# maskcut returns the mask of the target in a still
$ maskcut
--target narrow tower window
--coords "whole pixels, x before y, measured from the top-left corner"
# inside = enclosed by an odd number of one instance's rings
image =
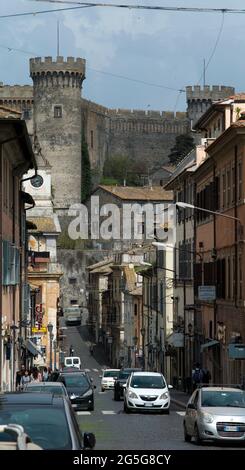
[[[54,106],[54,118],[61,118],[62,116],[62,106]]]

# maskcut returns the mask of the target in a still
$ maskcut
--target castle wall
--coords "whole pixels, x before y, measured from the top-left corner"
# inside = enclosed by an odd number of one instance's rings
[[[197,122],[200,117],[204,114],[211,105],[213,101],[223,100],[235,94],[235,90],[234,87],[224,86],[209,86],[207,85],[202,88],[199,86],[186,86],[187,109],[187,113],[188,117],[193,123]]]

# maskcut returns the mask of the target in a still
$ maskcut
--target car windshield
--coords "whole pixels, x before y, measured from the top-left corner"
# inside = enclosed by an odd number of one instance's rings
[[[131,372],[121,371],[119,374],[118,378],[121,379],[125,379],[129,376]]]
[[[245,408],[245,391],[220,391],[202,391],[202,406],[207,407],[238,407]]]
[[[89,383],[87,377],[84,375],[80,375],[76,374],[76,375],[71,374],[67,374],[67,375],[62,377],[62,380],[66,386],[67,387],[75,387],[83,389],[88,389],[89,387]]]
[[[105,377],[117,377],[118,375],[118,371],[105,371],[103,375]]]
[[[50,386],[45,384],[44,386],[27,386],[27,391],[30,392],[38,392],[51,393],[55,394],[64,395],[64,391],[62,386]]]
[[[11,404],[11,407],[7,406],[0,410],[0,425],[12,423],[23,426],[24,430],[31,438],[34,443],[45,449],[72,449],[72,444],[68,425],[64,410],[59,408],[42,406],[38,407],[38,405],[33,406],[27,405],[15,405]],[[0,441],[10,441],[14,439],[5,433],[0,433]]]
[[[143,376],[133,376],[131,382],[130,386],[134,388],[142,388],[157,389],[161,389],[166,387],[166,385],[165,381],[162,376],[147,376],[141,375]]]

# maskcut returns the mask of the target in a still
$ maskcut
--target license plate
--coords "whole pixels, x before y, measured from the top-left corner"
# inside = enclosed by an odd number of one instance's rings
[[[224,429],[224,431],[229,432],[237,432],[239,431],[239,427],[237,426],[225,426]]]
[[[145,403],[144,405],[147,407],[152,407],[152,403]]]

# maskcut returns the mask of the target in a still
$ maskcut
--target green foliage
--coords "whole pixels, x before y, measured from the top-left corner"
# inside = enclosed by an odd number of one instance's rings
[[[111,156],[106,159],[104,164],[103,175],[103,184],[116,184],[123,185],[125,179],[127,186],[137,186],[140,182],[139,178],[140,174],[146,174],[147,170],[145,162],[141,161],[139,162],[135,162],[127,156],[115,155],[117,156]],[[108,181],[107,183],[104,181]]]
[[[105,176],[101,178],[100,183],[100,184],[105,185],[112,185],[110,186],[116,185],[120,185],[120,181],[114,178],[110,177],[105,177]]]
[[[81,197],[81,201],[83,202],[90,196],[92,187],[91,174],[90,160],[89,155],[88,146],[85,140],[84,136],[83,135],[82,142],[82,180]]]
[[[193,137],[187,134],[183,134],[176,137],[175,145],[174,146],[171,150],[170,154],[169,155],[169,159],[172,164],[176,164],[177,163],[185,157],[195,146],[194,140]]]

